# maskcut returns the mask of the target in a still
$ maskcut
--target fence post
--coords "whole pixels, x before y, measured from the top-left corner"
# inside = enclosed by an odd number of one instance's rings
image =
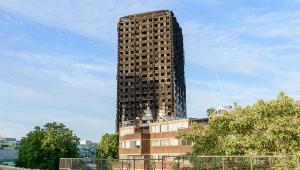
[[[134,165],[133,169],[135,170],[135,156],[133,159],[133,167]]]
[[[225,168],[224,157],[222,157],[222,169],[225,170]]]
[[[121,164],[122,170],[123,170],[123,159],[121,159]]]
[[[162,156],[162,161],[161,162],[162,166],[161,169],[163,170],[164,168],[164,156]]]
[[[250,157],[250,170],[253,170],[253,158]]]
[[[285,159],[285,169],[288,170],[288,156],[286,154]]]
[[[72,161],[72,157],[71,159],[71,168],[69,169],[73,169]]]

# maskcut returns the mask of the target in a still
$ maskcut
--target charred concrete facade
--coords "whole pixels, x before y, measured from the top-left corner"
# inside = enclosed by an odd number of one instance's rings
[[[116,125],[118,130],[121,123],[125,121],[134,122],[137,117],[141,117],[144,111],[149,107],[155,121],[159,115],[164,115],[186,118],[186,92],[184,68],[184,56],[182,31],[172,11],[166,10],[158,11],[132,15],[121,17],[118,24],[118,57],[117,80],[117,106]]]

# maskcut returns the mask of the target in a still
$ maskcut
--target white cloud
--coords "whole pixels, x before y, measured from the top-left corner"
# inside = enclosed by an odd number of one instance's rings
[[[209,68],[213,70],[219,70],[241,74],[256,74],[260,71],[272,69],[271,65],[263,59],[264,50],[245,43],[239,40],[239,38],[232,32],[223,28],[218,28],[214,26],[210,25],[205,25],[200,23],[196,21],[188,21],[183,24],[183,31],[184,33],[187,61],[193,64],[199,65],[203,67]]]
[[[94,93],[99,94],[104,97],[111,97],[114,93],[116,85],[115,81],[111,79],[106,79],[90,75],[80,74],[75,74],[71,75],[69,74],[59,73],[58,76],[58,80],[63,83],[64,86],[68,88],[72,88],[80,90],[87,90]],[[48,71],[47,73],[51,74],[52,73]]]
[[[29,87],[26,87],[15,84],[10,83],[6,82],[0,80],[0,90],[1,88],[0,98],[4,98],[6,99],[13,98],[17,98],[17,99],[22,101],[37,100],[48,100],[49,98],[47,95],[41,92]]]
[[[75,67],[83,72],[87,72],[94,71],[108,73],[114,73],[116,69],[115,68],[113,64],[109,64],[112,66],[101,65],[103,66],[98,66],[91,64],[83,64],[77,63],[79,64],[74,64]]]
[[[299,88],[300,80],[300,70],[296,70],[292,71],[278,71],[280,76],[277,76],[271,83],[273,87],[278,89],[287,93],[287,95],[291,95],[297,99],[299,100],[300,96]]]
[[[254,84],[246,83],[241,84],[229,81],[221,81],[224,91],[224,96],[219,88],[218,81],[206,81],[189,79],[187,83],[193,84],[187,90],[188,97],[187,99],[189,104],[188,111],[189,116],[194,117],[206,117],[206,109],[212,107],[216,107],[228,105],[233,105],[234,102],[237,102],[238,104],[243,106],[252,104],[258,100],[256,99],[263,99],[268,100],[276,96],[279,91],[276,90],[263,85],[258,85]]]
[[[71,0],[58,1],[48,0],[45,1],[33,0],[24,1],[20,0],[9,0],[11,1],[0,0],[0,7],[20,14],[31,19],[32,20],[48,26],[53,26],[57,28],[64,29],[84,35],[89,37],[102,39],[111,42],[116,42],[116,33],[117,29],[116,24],[119,18],[119,17],[130,14],[152,10],[162,9],[168,4],[169,0],[159,1],[141,1],[137,0],[131,1],[105,0],[100,1],[96,0],[75,1]]]
[[[23,124],[17,123],[14,121],[9,122],[4,120],[3,118],[0,124],[0,135],[1,135],[5,137],[11,137],[21,139],[24,135],[25,134],[34,127],[30,128],[27,128],[29,127]]]
[[[71,69],[72,71],[77,72],[86,73],[91,71],[95,71],[107,74],[114,74],[115,70],[115,68],[114,70],[115,64],[111,61],[106,60],[99,57],[101,59],[90,60],[88,63],[80,61],[76,61],[78,60],[76,59],[81,57],[71,56],[58,56],[48,55],[36,53],[27,53],[8,51],[9,52],[5,51],[3,52],[9,55],[15,55],[21,59],[26,61],[30,63],[42,65],[48,67],[61,67]]]
[[[293,36],[300,37],[300,34],[298,30],[300,29],[300,20],[299,22],[300,12],[298,11],[275,11],[277,12],[273,12],[257,15],[259,14],[252,14],[246,15],[245,19],[241,27],[241,30],[246,30],[253,34],[254,35],[264,37],[281,37],[296,38]]]
[[[105,96],[110,96],[115,93],[108,92],[112,89],[114,92],[115,82],[115,69],[113,62],[107,60],[101,59],[90,60],[89,62],[85,62],[77,61],[75,56],[51,56],[43,54],[35,53],[14,52],[10,51],[3,51],[3,55],[7,55],[14,58],[12,60],[17,60],[23,62],[25,66],[14,67],[16,68],[11,68],[15,75],[17,80],[20,76],[25,77],[29,77],[29,79],[34,80],[41,81],[39,80],[47,81],[47,83],[54,84],[58,87],[58,86],[62,85],[66,87],[87,90],[96,94],[105,94]],[[28,92],[33,91],[28,88]],[[39,85],[43,86],[46,84],[41,84]],[[29,84],[33,85],[31,81]]]
[[[34,113],[26,112],[26,116],[22,116],[22,118],[14,118],[10,115],[0,115],[1,120],[0,127],[0,135],[8,137],[15,137],[20,139],[26,135],[29,131],[33,130],[34,126],[42,126],[49,122],[57,122],[62,123],[75,132],[77,136],[83,139],[90,139],[95,142],[99,142],[101,135],[105,133],[110,133],[114,132],[115,124],[114,119],[97,116],[95,117],[75,114],[71,112],[60,110],[47,110],[42,114],[38,114]],[[31,118],[34,117],[34,119]]]
[[[61,57],[35,53],[13,52],[5,52],[4,57],[11,57],[11,60],[6,61],[8,66],[0,65],[3,71],[1,75],[0,86],[1,91],[3,91],[0,95],[0,125],[0,133],[11,136],[21,137],[35,126],[51,121],[61,122],[65,124],[76,131],[79,136],[88,139],[98,140],[101,134],[114,130],[115,104],[115,95],[116,83],[114,77],[114,73],[107,67],[111,62],[103,60],[90,60],[90,62],[80,62],[74,59],[77,57],[67,56]],[[15,65],[14,61],[18,61],[21,65]],[[25,126],[20,129],[20,125]],[[108,129],[103,129],[104,125]]]
[[[300,52],[298,48],[300,44],[300,34],[298,30],[300,29],[300,15],[299,11],[291,10],[288,11],[284,9],[270,12],[262,10],[250,10],[247,8],[226,16],[234,21],[225,24],[216,22],[203,22],[196,18],[193,20],[182,22],[184,36],[187,62],[203,67],[224,72],[246,75],[261,75],[270,74],[275,75],[278,70],[282,69],[282,66],[288,65],[292,62],[299,61],[296,54]]]

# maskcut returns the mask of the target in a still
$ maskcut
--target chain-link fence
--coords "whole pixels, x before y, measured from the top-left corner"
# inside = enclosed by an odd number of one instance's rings
[[[84,158],[86,159],[80,158],[61,158],[60,161],[60,170],[132,170],[147,169],[151,170],[153,169],[157,169],[157,167],[162,167],[158,169],[163,169],[163,165],[161,159],[98,159]]]
[[[177,157],[165,156],[160,159],[97,159],[85,158],[87,159],[79,158],[62,158],[60,161],[60,170],[140,170],[144,169],[149,170],[212,170],[210,169],[217,170],[266,170],[270,169],[279,170],[285,170],[294,169],[294,167],[292,166],[290,157],[284,156],[209,156],[187,157]]]
[[[270,169],[279,170],[285,170],[294,169],[294,168],[291,162],[291,157],[285,156],[199,156],[197,157],[165,157],[166,164],[173,161],[172,166],[166,166],[166,169],[187,170],[199,170],[197,169],[206,170],[212,170],[210,169],[219,170],[217,169],[224,170],[266,170]],[[169,162],[168,159],[172,159]]]

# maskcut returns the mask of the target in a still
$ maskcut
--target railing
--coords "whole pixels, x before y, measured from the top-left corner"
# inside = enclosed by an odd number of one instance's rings
[[[88,159],[84,159],[78,158],[80,159],[72,158],[61,158],[60,160],[60,164],[59,169],[62,170],[129,170],[156,169],[157,166],[162,167],[163,165],[161,161],[161,159]]]
[[[284,170],[295,169],[291,162],[291,158],[287,156],[209,156],[187,157],[179,157],[165,156],[160,159],[113,159],[75,158],[60,158],[60,170],[141,170],[143,169],[150,170],[207,170],[211,169],[218,170],[230,170],[234,169],[238,170],[242,169],[249,170],[276,169],[280,169]]]
[[[0,170],[39,170],[37,169],[31,169],[21,168],[17,167],[9,166],[0,165]]]
[[[287,170],[294,168],[291,161],[291,157],[287,156],[199,156],[195,157],[165,157],[165,162],[172,162],[173,160],[172,166],[166,166],[167,169],[180,169],[178,170],[185,169],[211,169],[230,170],[234,169],[257,170],[274,169]]]

